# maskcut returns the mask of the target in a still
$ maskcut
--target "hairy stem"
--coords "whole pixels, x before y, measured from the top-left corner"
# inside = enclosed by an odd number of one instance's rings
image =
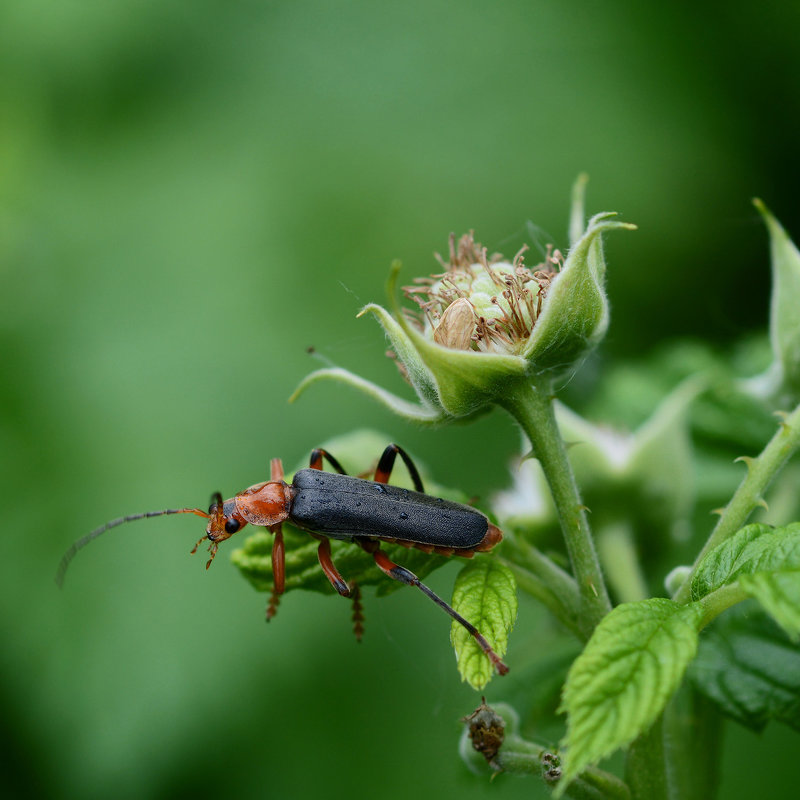
[[[611,606],[588,521],[586,510],[582,503],[572,469],[568,459],[565,445],[556,422],[550,381],[542,380],[534,386],[524,382],[514,385],[499,402],[515,419],[522,428],[531,443],[533,455],[539,460],[553,497],[581,600],[581,627],[585,635],[589,635]]]
[[[511,774],[524,775],[536,775],[556,786],[559,779],[555,774],[548,776],[548,767],[559,762],[559,757],[540,744],[528,741],[517,735],[511,734],[506,736],[502,747],[493,761],[494,768]],[[563,795],[574,800],[631,800],[631,794],[626,784],[614,775],[596,767],[589,767],[570,783]],[[547,763],[547,754],[550,754],[551,761]]]
[[[625,775],[634,800],[670,800],[669,795],[663,735],[663,720],[661,716],[650,729],[638,737],[631,745],[627,754]]]
[[[500,557],[499,560],[513,572],[519,588],[529,594],[543,604],[556,618],[563,625],[580,639],[585,641],[585,636],[580,626],[579,603],[580,599],[574,586],[571,592],[558,589],[548,583],[538,574],[510,560]]]

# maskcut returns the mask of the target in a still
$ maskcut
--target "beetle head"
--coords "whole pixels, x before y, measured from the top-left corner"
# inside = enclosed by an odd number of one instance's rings
[[[208,521],[206,529],[206,535],[199,540],[191,552],[196,552],[198,546],[207,539],[211,542],[208,549],[211,555],[206,565],[207,570],[216,556],[219,543],[229,538],[247,524],[247,520],[238,513],[234,499],[223,501],[221,494],[217,491],[212,497],[208,512]]]

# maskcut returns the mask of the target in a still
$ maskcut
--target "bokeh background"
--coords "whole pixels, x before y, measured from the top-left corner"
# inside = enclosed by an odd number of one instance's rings
[[[389,262],[402,257],[408,276],[430,272],[450,233],[472,229],[489,248],[514,251],[524,236],[566,247],[569,186],[580,171],[590,173],[589,211],[616,210],[641,229],[607,241],[613,321],[599,360],[644,359],[667,337],[702,335],[724,347],[765,323],[769,285],[766,235],[749,199],[760,195],[797,239],[800,234],[797,145],[800,7],[783,1],[644,4],[555,0],[352,2],[6,0],[0,4],[0,464],[4,505],[0,566],[0,788],[6,797],[434,797],[546,797],[535,781],[473,776],[455,754],[460,718],[480,700],[456,679],[445,617],[415,592],[367,599],[367,636],[357,647],[349,632],[349,604],[334,598],[294,592],[265,630],[262,600],[221,555],[209,573],[187,553],[203,526],[188,516],[122,528],[82,554],[61,593],[52,582],[59,555],[71,541],[110,517],[143,510],[205,503],[213,489],[228,495],[266,476],[272,455],[294,466],[325,439],[368,424],[405,445],[441,481],[483,497],[506,484],[518,435],[499,413],[469,427],[422,431],[398,421],[345,388],[320,387],[289,407],[285,399],[316,362],[305,349],[403,391],[376,324],[354,315],[366,301],[381,300]],[[795,741],[773,725],[760,737],[731,728],[726,738],[721,796],[740,797],[797,782]],[[533,682],[531,642],[547,646],[548,623],[524,603],[508,660],[515,668],[487,697],[524,702]],[[455,566],[433,575],[433,586],[447,595]]]

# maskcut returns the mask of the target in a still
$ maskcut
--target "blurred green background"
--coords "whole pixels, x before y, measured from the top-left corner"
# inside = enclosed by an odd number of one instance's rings
[[[457,681],[444,617],[416,592],[366,599],[367,635],[361,647],[350,636],[349,604],[332,597],[293,593],[267,630],[259,597],[221,556],[209,572],[187,553],[203,529],[196,518],[162,519],[118,530],[80,556],[62,593],[52,583],[59,556],[71,541],[110,517],[144,510],[204,503],[216,488],[227,496],[267,475],[270,456],[295,465],[325,439],[366,424],[402,443],[442,481],[481,497],[505,485],[518,434],[499,413],[470,426],[423,432],[399,421],[344,388],[321,386],[290,407],[285,398],[316,362],[305,348],[403,392],[376,324],[354,318],[362,303],[382,299],[389,262],[402,257],[408,276],[430,272],[450,233],[471,229],[492,249],[516,250],[530,220],[542,229],[541,240],[565,247],[569,187],[580,170],[590,173],[589,211],[616,210],[641,230],[608,239],[613,318],[607,342],[579,384],[586,387],[603,359],[644,358],[666,336],[703,335],[724,346],[765,323],[769,285],[766,235],[748,199],[760,195],[797,239],[800,232],[797,146],[800,6],[783,2],[637,4],[613,2],[339,2],[6,0],[0,3],[0,449],[5,511],[0,579],[0,790],[17,797],[270,797],[547,796],[535,781],[472,776],[456,755],[459,721],[480,699]],[[761,738],[730,728],[724,755],[722,797],[748,797],[767,780],[776,791],[798,777],[794,740],[772,725]],[[534,651],[524,641],[547,645],[550,627],[532,604],[523,604],[508,678],[490,685],[487,698],[523,702],[532,688]],[[456,566],[433,575],[432,585],[447,596]]]

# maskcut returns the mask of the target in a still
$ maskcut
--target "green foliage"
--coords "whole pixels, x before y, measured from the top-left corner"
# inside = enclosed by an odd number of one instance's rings
[[[461,570],[454,585],[452,607],[481,632],[498,655],[502,657],[507,651],[509,637],[517,615],[518,606],[516,582],[512,571],[496,560],[479,556]],[[451,627],[451,641],[456,653],[458,668],[463,680],[477,690],[482,690],[493,676],[492,665],[475,640],[462,625],[454,621]]]
[[[583,652],[570,669],[564,689],[561,710],[568,714],[567,733],[562,745],[567,749],[564,777],[565,784],[587,767],[632,741],[655,721],[680,682],[697,649],[697,630],[703,613],[697,604],[680,605],[666,599],[655,598],[619,606],[601,621]]]
[[[611,326],[599,354],[557,387],[560,399],[598,425],[635,431],[685,375],[729,375],[690,408],[696,505],[691,542],[660,541],[661,523],[633,548],[652,594],[663,591],[663,576],[678,564],[691,564],[711,525],[708,511],[726,505],[744,469],[731,459],[759,452],[774,430],[770,406],[740,391],[739,378],[763,374],[772,353],[763,326],[769,292],[765,234],[746,198],[758,190],[797,240],[796,143],[800,105],[790,101],[800,65],[800,18],[793,4],[693,4],[688,25],[685,4],[520,2],[451,2],[167,3],[157,0],[64,3],[10,2],[0,10],[0,281],[2,285],[0,428],[7,547],[0,568],[3,620],[0,671],[5,795],[17,797],[252,797],[333,798],[365,785],[394,800],[419,787],[432,796],[527,798],[548,795],[540,780],[471,779],[447,750],[456,719],[472,707],[469,688],[438,668],[448,646],[423,598],[399,597],[368,605],[368,638],[360,648],[332,620],[347,618],[348,602],[293,590],[270,627],[263,624],[262,601],[226,562],[250,528],[226,544],[209,572],[187,552],[203,531],[195,517],[162,518],[122,529],[85,553],[66,591],[56,595],[51,576],[66,544],[118,514],[183,505],[205,507],[213,489],[228,495],[264,478],[271,455],[299,461],[329,435],[379,423],[442,480],[472,495],[503,488],[516,441],[502,414],[467,429],[430,430],[390,419],[345,388],[332,385],[287,408],[286,394],[314,364],[304,349],[389,384],[412,405],[372,321],[354,321],[361,302],[376,296],[390,258],[402,256],[411,274],[422,273],[450,230],[479,229],[488,247],[515,253],[529,217],[565,252],[566,184],[578,166],[591,172],[602,203],[641,223],[641,234],[608,238]],[[513,672],[489,688],[526,713],[522,733],[552,746],[562,731],[546,729],[530,704],[555,640],[579,651],[584,643],[525,594],[507,660]],[[723,797],[786,796],[797,782],[796,739],[791,730],[746,738],[725,735]],[[796,460],[776,480],[755,520],[780,525],[799,518]],[[531,540],[573,579],[557,525]],[[673,740],[712,759],[700,728],[679,724]],[[593,512],[626,509],[626,498],[583,498]],[[212,741],[233,741],[208,768],[198,767],[198,753],[210,754]],[[397,646],[402,627],[432,647]],[[732,609],[702,631],[700,644],[725,626]],[[404,713],[386,712],[387,673],[392,672],[391,697]],[[746,348],[765,357],[749,367],[739,358]],[[587,217],[578,213],[570,243],[579,240]],[[510,530],[500,556],[516,557]],[[564,673],[560,664],[546,677],[549,688]],[[263,746],[269,720],[280,730]],[[399,763],[402,781],[384,777]],[[622,773],[622,753],[608,768]],[[601,410],[598,393],[614,396]]]
[[[471,416],[491,403],[506,410],[524,431],[526,462],[511,491],[498,496],[494,507],[509,536],[504,563],[489,555],[464,569],[456,583],[453,604],[503,654],[517,608],[512,576],[587,645],[567,673],[560,710],[568,715],[563,755],[536,767],[534,744],[504,763],[501,753],[493,763],[538,773],[561,794],[583,795],[597,762],[629,744],[628,785],[619,787],[600,776],[595,790],[605,798],[630,792],[636,800],[667,798],[669,763],[680,749],[662,740],[688,724],[667,706],[697,652],[700,631],[748,596],[755,598],[792,639],[800,639],[800,522],[775,528],[763,522],[744,524],[757,509],[769,510],[765,496],[773,487],[784,515],[797,509],[797,491],[774,481],[800,445],[800,407],[782,415],[776,432],[769,404],[789,395],[796,322],[794,292],[800,257],[769,215],[776,278],[772,302],[773,365],[764,376],[782,375],[781,386],[751,374],[761,350],[747,347],[730,364],[706,347],[690,344],[667,351],[650,377],[661,384],[635,434],[614,433],[553,402],[557,387],[552,376],[580,359],[606,331],[608,308],[600,233],[621,225],[597,214],[581,235],[585,179],[575,186],[570,227],[573,246],[560,273],[538,288],[547,295],[537,317],[527,308],[515,317],[509,312],[526,272],[515,258],[517,273],[504,263],[503,306],[490,322],[507,337],[508,351],[501,355],[478,351],[483,333],[432,336],[454,308],[448,327],[469,323],[470,291],[479,281],[460,271],[465,252],[477,271],[491,269],[486,257],[472,252],[473,238],[462,239],[445,274],[418,279],[437,307],[421,333],[398,307],[394,290],[398,267],[390,279],[391,314],[375,304],[366,307],[382,324],[420,400],[418,408],[351,373],[336,369],[318,371],[301,388],[326,378],[348,383],[402,416],[423,423]],[[462,678],[481,690],[493,675],[489,662],[464,628],[453,623],[451,636]],[[687,551],[695,502],[719,496],[723,504],[719,521],[689,568],[678,554]],[[742,700],[758,707],[751,717],[789,716],[791,680],[779,703],[770,705],[744,668],[739,670]],[[611,376],[609,395],[630,406],[630,384],[644,386],[642,375]],[[673,598],[649,597],[655,564],[669,577]],[[746,474],[731,496],[730,460],[744,462]],[[720,686],[707,668],[705,692],[714,698]],[[564,540],[535,541],[557,524]],[[709,765],[696,784],[710,787],[716,769]],[[753,445],[764,448],[755,457],[738,450]],[[714,725],[697,722],[697,729],[712,737]],[[567,443],[580,447],[570,460]],[[743,415],[754,423],[741,432]],[[482,296],[482,315],[492,311]],[[560,549],[550,557],[541,546]],[[612,598],[627,601],[612,609]],[[693,779],[682,777],[688,792]]]
[[[774,572],[759,572],[752,574],[742,574],[739,579],[740,584],[747,594],[757,599],[764,608],[781,626],[794,641],[800,641],[800,566],[793,569]]]
[[[336,593],[320,567],[317,553],[319,542],[286,523],[283,528],[286,551],[286,591],[301,589],[327,594]],[[331,547],[334,563],[346,580],[355,582],[362,586],[377,586],[376,595],[383,596],[401,588],[404,584],[390,579],[376,566],[372,557],[356,544],[347,542],[331,541]],[[271,554],[274,535],[266,531],[258,530],[247,537],[242,547],[231,552],[231,561],[258,592],[271,592],[273,577]],[[419,550],[383,543],[382,548],[391,559],[401,564],[422,578],[448,561],[445,557],[427,554]]]
[[[726,613],[701,638],[697,656],[689,670],[690,681],[727,716],[753,730],[761,731],[772,718],[800,732],[800,647],[788,640],[785,634],[764,615],[747,604]]]
[[[737,582],[744,592],[757,599],[793,639],[800,639],[800,522],[782,528],[774,529],[767,525],[755,524],[747,526],[710,552],[700,564],[692,582],[692,597],[699,599],[724,586]]]

